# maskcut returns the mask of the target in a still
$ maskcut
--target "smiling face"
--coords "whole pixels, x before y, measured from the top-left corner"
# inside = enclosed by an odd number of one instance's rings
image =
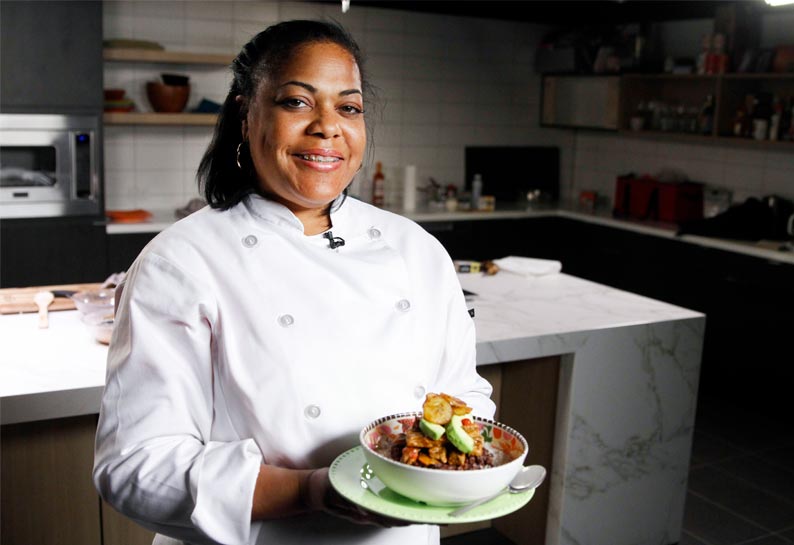
[[[288,207],[305,225],[307,234],[317,230],[306,223],[322,217],[327,224],[327,207],[348,185],[362,164],[366,141],[361,76],[353,56],[345,48],[333,43],[321,42],[303,45],[295,51],[283,70],[273,78],[268,78],[259,85],[243,124],[243,139],[248,141],[261,192]]]

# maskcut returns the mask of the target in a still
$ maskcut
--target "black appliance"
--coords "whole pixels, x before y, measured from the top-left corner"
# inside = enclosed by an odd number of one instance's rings
[[[466,189],[470,190],[474,174],[481,174],[483,182],[482,195],[494,195],[497,204],[526,204],[528,192],[540,191],[540,201],[555,202],[559,200],[559,181],[560,159],[559,148],[548,146],[466,146],[465,151],[465,171]]]

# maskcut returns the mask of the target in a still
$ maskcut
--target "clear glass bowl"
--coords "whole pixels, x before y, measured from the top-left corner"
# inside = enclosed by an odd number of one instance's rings
[[[96,340],[103,344],[109,344],[111,337],[115,321],[112,309],[109,311],[105,310],[95,311],[84,315],[81,320],[89,329]]]
[[[115,289],[100,289],[96,290],[81,291],[74,294],[70,297],[79,311],[84,315],[101,311],[108,311],[112,314],[114,306]]]

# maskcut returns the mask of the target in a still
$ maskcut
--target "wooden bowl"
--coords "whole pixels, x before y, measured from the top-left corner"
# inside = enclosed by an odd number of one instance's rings
[[[147,82],[147,96],[155,112],[166,113],[177,113],[183,111],[187,103],[190,92],[190,85],[167,85],[163,83],[155,82]]]

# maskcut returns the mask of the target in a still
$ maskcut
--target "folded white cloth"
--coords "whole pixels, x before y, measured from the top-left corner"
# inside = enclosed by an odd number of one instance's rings
[[[514,256],[503,257],[492,261],[502,270],[525,276],[539,276],[559,273],[562,269],[562,265],[560,261]]]

